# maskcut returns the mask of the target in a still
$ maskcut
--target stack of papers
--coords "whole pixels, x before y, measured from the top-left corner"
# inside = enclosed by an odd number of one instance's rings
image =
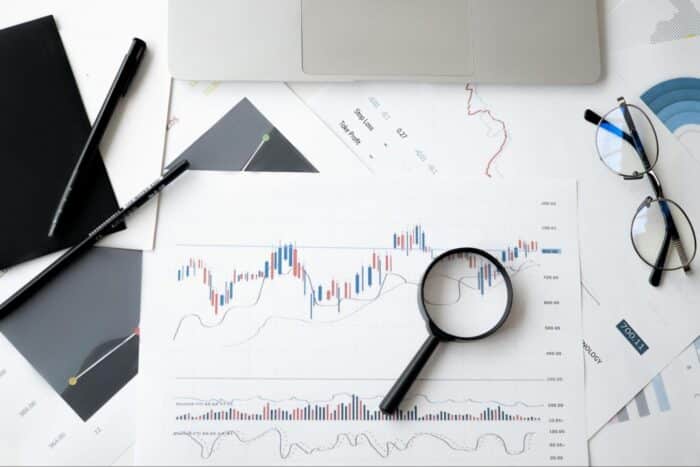
[[[629,224],[639,204],[650,192],[645,182],[624,181],[607,170],[595,153],[595,128],[582,119],[587,107],[601,113],[613,108],[619,95],[646,110],[661,141],[657,171],[668,197],[681,203],[697,226],[700,221],[700,110],[700,75],[695,58],[700,56],[700,5],[697,0],[604,1],[607,70],[600,83],[583,87],[529,87],[363,83],[299,85],[170,81],[165,60],[166,2],[128,7],[91,6],[78,1],[39,2],[9,10],[2,20],[5,26],[48,14],[55,16],[91,120],[133,35],[146,40],[151,57],[101,149],[120,204],[126,201],[179,157],[196,158],[195,168],[163,196],[156,230],[156,202],[129,219],[129,229],[104,241],[105,253],[92,255],[93,266],[131,271],[104,285],[87,265],[65,279],[86,298],[86,308],[65,313],[55,326],[59,363],[24,346],[21,356],[11,342],[32,332],[32,322],[24,322],[0,336],[0,462],[56,464],[324,464],[591,465],[672,463],[696,465],[700,456],[694,437],[700,418],[700,281],[696,274],[668,273],[658,290],[647,285],[649,269],[636,255],[629,240]],[[414,299],[421,274],[435,253],[462,246],[484,247],[504,260],[514,280],[517,303],[505,329],[486,341],[442,345],[406,399],[398,420],[386,420],[377,405],[427,333]],[[8,296],[54,258],[49,256],[0,273],[0,298]],[[113,291],[125,287],[134,293],[120,306],[130,309],[108,326],[100,327],[115,312],[101,303],[102,285]],[[310,174],[236,174],[241,169],[292,160]],[[624,320],[650,347],[640,355],[618,329]],[[79,385],[104,372],[122,379],[98,392]],[[416,231],[426,235],[419,248],[405,247],[392,238]],[[59,310],[65,289],[46,293]],[[68,396],[78,386],[80,403]]]
[[[157,207],[155,203],[142,209],[127,221],[128,229],[105,240],[103,246],[117,247],[91,253],[38,295],[30,313],[20,312],[2,323],[0,341],[0,441],[0,464],[112,464],[134,443],[133,422],[136,388],[132,381],[138,367],[138,338],[141,250],[153,249]],[[115,114],[100,149],[119,203],[123,205],[160,175],[163,159],[170,86],[170,78],[167,68],[166,1],[145,2],[125,1],[109,4],[68,0],[54,1],[13,2],[3,5],[0,28],[49,15],[54,16],[90,120],[94,121],[133,37],[142,38],[148,45],[147,55],[126,99]],[[0,301],[5,299],[55,259],[56,254],[14,267],[0,275]]]

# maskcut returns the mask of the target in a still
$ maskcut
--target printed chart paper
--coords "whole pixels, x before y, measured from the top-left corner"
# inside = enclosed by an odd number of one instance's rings
[[[642,200],[653,194],[647,181],[626,181],[612,174],[598,159],[595,146],[595,127],[582,119],[587,107],[602,113],[613,108],[619,95],[646,109],[657,129],[661,148],[657,169],[666,195],[683,206],[697,229],[700,222],[700,194],[696,180],[700,177],[700,160],[695,149],[698,131],[697,80],[687,79],[697,73],[697,62],[689,59],[700,54],[700,39],[694,38],[627,50],[610,61],[608,75],[598,84],[581,87],[530,87],[525,94],[520,87],[397,84],[390,87],[373,83],[330,85],[314,95],[308,87],[299,88],[313,109],[371,171],[378,175],[408,173],[462,174],[495,179],[517,180],[535,177],[571,177],[579,180],[579,196],[584,325],[584,350],[586,354],[586,389],[589,437],[593,435],[700,334],[700,275],[677,273],[666,273],[661,287],[653,288],[648,283],[650,268],[636,256],[630,240],[631,221]],[[650,348],[641,355],[622,334],[621,328],[640,336]]]
[[[636,396],[634,400],[619,412],[615,418],[590,441],[591,465],[697,465],[700,458],[700,447],[697,442],[697,435],[700,430],[700,339],[698,339],[658,375],[653,379],[651,384]]]
[[[178,188],[163,195],[157,250],[145,256],[144,269],[141,364],[144,394],[139,409],[137,464],[330,464],[579,465],[587,463],[583,394],[583,369],[576,214],[576,186],[573,181],[511,186],[470,179],[321,178],[313,175],[269,175],[193,172],[183,177]],[[426,337],[426,328],[416,304],[417,284],[433,256],[461,245],[485,248],[505,264],[514,282],[515,306],[503,330],[481,342],[442,344],[393,419],[379,414],[378,403]],[[477,263],[468,265],[454,293],[485,294],[504,284]],[[254,196],[255,204],[237,201]]]
[[[166,148],[166,166],[182,155],[197,141],[205,137],[207,132],[218,124],[229,125],[228,141],[225,130],[214,137],[221,139],[206,146],[218,154],[223,152],[221,148],[227,144],[230,166],[219,158],[215,164],[210,161],[197,161],[195,170],[239,170],[244,167],[249,168],[243,162],[254,159],[255,151],[266,152],[267,146],[278,147],[278,141],[283,141],[285,146],[293,145],[295,153],[300,154],[321,174],[360,175],[367,173],[347,147],[333,135],[316,116],[288,87],[280,83],[233,83],[177,81],[173,82],[172,100],[168,125],[168,136]],[[248,145],[252,137],[253,143]]]
[[[140,277],[135,273],[126,278],[111,256],[123,257],[140,272],[141,253],[99,248],[91,256],[103,258],[104,264],[97,267],[93,279],[98,281],[102,273],[112,278],[98,282],[100,287],[90,288],[82,282],[59,280],[70,275],[65,271],[52,289],[62,300],[54,301],[51,307],[32,307],[12,321],[12,330],[0,326],[0,332],[7,332],[0,340],[0,416],[0,464],[111,464],[136,442],[132,417],[139,389],[138,378],[132,379],[138,365],[139,288]],[[254,148],[268,135],[256,159],[265,164],[278,157],[296,156],[302,161],[310,161],[319,171],[353,174],[353,166],[363,170],[347,150],[303,104],[283,84],[248,85],[176,82],[173,86],[173,103],[170,130],[170,162],[227,114],[241,122],[225,129],[236,130],[236,142],[228,147],[232,161],[250,157],[244,147],[252,142]],[[5,299],[58,257],[56,253],[0,272],[0,301]],[[105,289],[122,297],[135,296],[135,307],[124,301],[109,299],[109,304],[101,305],[94,295],[107,300]],[[46,328],[53,325],[56,331],[46,336]],[[232,163],[231,171],[243,168]],[[34,319],[42,326],[31,327]],[[205,145],[200,152],[205,152],[212,146]],[[251,128],[262,132],[250,133]],[[148,182],[157,176],[152,173]],[[151,206],[155,213],[156,201]]]

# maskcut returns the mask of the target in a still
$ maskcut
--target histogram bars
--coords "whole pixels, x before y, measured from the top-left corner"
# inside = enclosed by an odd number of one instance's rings
[[[373,251],[355,271],[340,279],[333,278],[323,283],[315,284],[305,266],[298,249],[294,243],[285,243],[271,249],[257,269],[242,271],[235,269],[223,285],[215,286],[213,273],[204,260],[192,258],[177,269],[177,282],[199,281],[207,290],[207,300],[214,315],[218,315],[222,309],[233,302],[238,283],[243,283],[278,280],[283,277],[289,277],[302,283],[302,291],[309,308],[309,319],[314,319],[314,307],[325,303],[339,306],[342,301],[362,297],[365,292],[378,290],[382,285],[387,275],[393,272],[395,255],[423,254],[434,258],[434,250],[428,243],[426,233],[421,225],[416,225],[410,228],[393,233],[388,247],[382,251]],[[539,251],[538,241],[518,240],[517,244],[501,250],[499,255],[502,263],[506,264],[525,259]],[[480,264],[475,257],[470,257],[468,263],[469,268],[474,269],[477,288],[482,295],[496,282],[497,272],[489,265]],[[560,254],[562,250],[554,249],[547,249],[548,254]]]
[[[667,412],[671,410],[671,406],[662,375],[658,374],[652,381],[649,386],[638,393],[633,400],[627,406],[622,408],[616,415],[613,421],[620,422],[625,422],[630,420],[630,412],[634,404],[636,411],[640,418],[649,417],[652,413],[645,390],[650,387],[653,388],[659,412]]]
[[[501,407],[487,408],[475,415],[468,413],[456,413],[452,411],[438,411],[422,413],[416,405],[407,410],[400,410],[392,415],[387,415],[376,409],[369,409],[358,396],[353,395],[348,403],[328,404],[307,404],[302,407],[284,409],[271,407],[271,403],[266,403],[257,411],[240,410],[233,407],[209,411],[199,414],[186,413],[176,417],[176,421],[377,421],[382,420],[393,421],[448,422],[461,421],[484,422],[539,422],[541,418],[532,416],[522,416],[509,413]]]

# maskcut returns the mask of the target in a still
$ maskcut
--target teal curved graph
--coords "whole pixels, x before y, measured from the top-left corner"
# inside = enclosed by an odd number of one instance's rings
[[[644,102],[672,133],[676,133],[681,129],[687,126],[700,126],[700,78],[683,77],[664,81],[654,86],[640,96]]]

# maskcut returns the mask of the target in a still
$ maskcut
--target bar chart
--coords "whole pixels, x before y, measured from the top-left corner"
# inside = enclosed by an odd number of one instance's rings
[[[691,374],[695,372],[695,368],[700,368],[700,338],[698,338],[681,357],[664,371],[656,375],[652,381],[630,401],[628,405],[622,408],[611,421],[611,423],[619,423],[637,419],[643,419],[670,412],[675,409],[677,411],[688,411],[688,401],[698,396],[693,395],[689,396],[683,390],[678,390],[683,387],[694,388]],[[697,362],[692,362],[692,358],[686,357],[690,352],[697,357]],[[685,358],[685,363],[681,365],[677,362]],[[696,392],[699,389],[690,389]],[[675,406],[671,401],[675,401]]]
[[[655,413],[661,413],[671,411],[671,406],[662,374],[658,374],[652,381],[649,386],[638,393],[633,400],[627,406],[622,408],[615,417],[615,422],[624,422],[629,421],[631,417],[645,418]]]
[[[175,417],[177,421],[324,421],[402,421],[437,422],[541,422],[541,418],[533,415],[521,415],[515,412],[519,409],[533,409],[523,404],[517,404],[515,408],[509,408],[496,403],[483,403],[467,401],[459,403],[431,403],[427,397],[420,396],[392,415],[383,414],[378,408],[378,397],[363,398],[355,394],[346,393],[337,395],[326,401],[304,401],[297,399],[282,401],[267,401],[260,399],[241,401],[218,401],[180,402],[175,406],[196,407],[198,412],[191,410]],[[472,406],[473,412],[463,411],[463,406]],[[542,405],[535,408],[542,409]],[[448,404],[449,408],[442,407]]]

